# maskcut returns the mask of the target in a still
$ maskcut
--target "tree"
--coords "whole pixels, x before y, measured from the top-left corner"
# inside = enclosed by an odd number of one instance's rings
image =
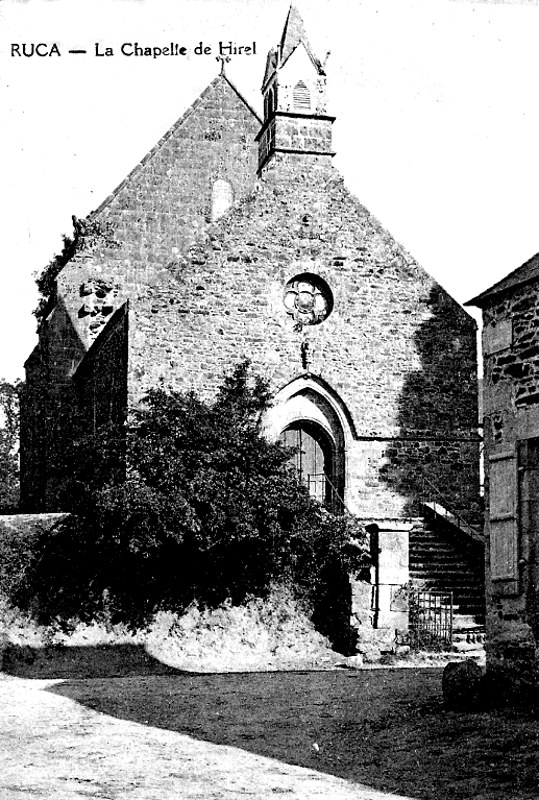
[[[4,380],[0,380],[0,511],[4,513],[16,511],[19,498],[19,399],[20,382],[10,383]]]
[[[133,424],[128,444],[128,465],[126,479],[101,488],[91,476],[97,474],[94,462],[81,488],[75,517],[48,539],[27,574],[27,585],[17,599],[24,605],[37,593],[42,621],[74,617],[90,619],[105,608],[114,620],[143,626],[159,608],[180,611],[194,600],[212,607],[228,598],[239,604],[249,596],[264,596],[276,582],[291,585],[298,595],[311,602],[313,617],[324,634],[333,634],[348,623],[348,608],[344,608],[348,573],[365,564],[364,551],[350,546],[350,519],[345,516],[335,516],[315,502],[289,466],[290,450],[263,437],[262,422],[271,400],[268,385],[243,362],[225,380],[212,405],[204,402],[194,394],[150,390],[142,406],[133,412]]]

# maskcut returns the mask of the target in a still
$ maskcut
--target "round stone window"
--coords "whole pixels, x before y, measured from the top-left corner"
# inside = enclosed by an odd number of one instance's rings
[[[287,313],[292,316],[295,322],[301,325],[315,325],[324,321],[329,315],[333,308],[333,296],[329,286],[321,277],[308,273],[304,273],[293,278],[287,283],[284,294],[284,303]]]

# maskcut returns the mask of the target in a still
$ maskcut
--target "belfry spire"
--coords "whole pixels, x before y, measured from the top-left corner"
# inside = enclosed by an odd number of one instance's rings
[[[303,44],[304,47],[317,69],[323,74],[322,66],[320,61],[315,55],[310,45],[305,29],[304,22],[295,6],[291,4],[283,31],[279,48],[279,57],[280,67],[284,64],[295,50],[299,44]]]
[[[327,115],[326,104],[326,77],[323,65],[313,51],[307,36],[304,23],[296,7],[291,4],[279,45],[268,53],[262,89],[264,100],[264,123],[257,138],[259,142],[259,170],[278,152],[299,155],[332,156],[331,128],[334,118]]]

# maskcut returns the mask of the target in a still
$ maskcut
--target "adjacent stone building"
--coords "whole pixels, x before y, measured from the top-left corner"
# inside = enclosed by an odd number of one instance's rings
[[[539,253],[469,303],[483,309],[484,403],[484,430],[486,510],[485,528],[487,547],[487,661],[488,669],[508,689],[539,688],[539,353]]]
[[[246,357],[272,383],[275,403],[267,420],[267,435],[298,445],[297,467],[312,493],[322,501],[343,506],[376,529],[380,551],[375,592],[369,598],[368,614],[381,626],[398,621],[400,606],[392,601],[396,589],[409,579],[409,531],[419,526],[425,500],[445,502],[462,514],[478,508],[478,452],[475,323],[461,307],[434,281],[347,190],[332,163],[332,118],[326,105],[326,70],[311,49],[299,13],[291,7],[279,46],[269,53],[262,88],[264,114],[261,120],[222,71],[99,209],[77,224],[77,250],[57,277],[56,288],[40,328],[39,343],[28,360],[22,436],[22,493],[25,510],[64,510],[69,507],[70,485],[96,434],[107,425],[121,438],[129,408],[160,382],[177,390],[193,389],[210,399],[227,371]]]

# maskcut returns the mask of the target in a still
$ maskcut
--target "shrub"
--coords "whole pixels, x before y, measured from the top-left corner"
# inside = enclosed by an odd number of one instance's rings
[[[21,383],[17,381],[13,384],[0,379],[0,512],[5,513],[15,512],[19,499],[19,419],[20,415],[19,404],[19,395],[21,388]]]
[[[349,546],[352,521],[346,515],[335,516],[315,502],[289,466],[290,450],[266,439],[262,432],[262,420],[271,400],[267,383],[253,374],[245,361],[225,380],[213,404],[205,403],[194,394],[152,390],[134,413],[129,443],[126,481],[99,486],[99,467],[94,460],[77,496],[76,516],[59,527],[53,536],[42,537],[14,600],[27,608],[37,596],[40,622],[56,620],[63,626],[74,618],[88,621],[106,610],[114,623],[144,626],[158,610],[181,611],[194,602],[212,608],[227,600],[240,605],[248,596],[265,597],[274,583],[293,585],[296,595],[310,602],[314,623],[335,642],[345,643],[348,620],[348,574],[358,570],[367,562],[364,549]]]

